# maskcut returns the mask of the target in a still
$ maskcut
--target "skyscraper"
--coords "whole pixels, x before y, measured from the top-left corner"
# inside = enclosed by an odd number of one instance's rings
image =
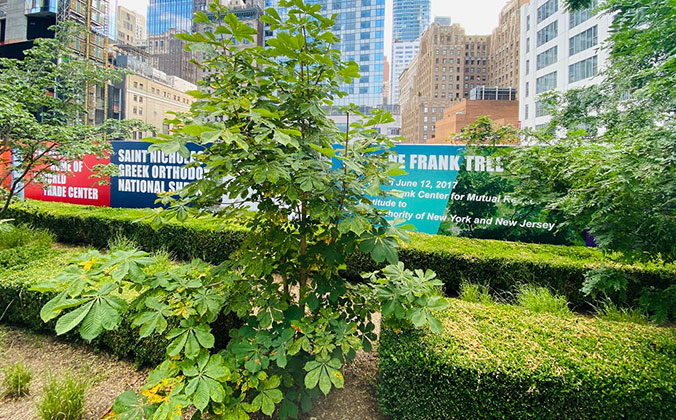
[[[383,99],[382,90],[383,82],[385,7],[385,0],[308,0],[308,2],[322,5],[322,15],[329,17],[337,13],[335,25],[332,32],[341,39],[339,47],[344,60],[354,60],[359,65],[361,77],[350,85],[343,87],[348,94],[343,98],[335,98],[335,105],[339,106],[354,103],[361,106],[374,107],[382,105]],[[283,18],[286,14],[286,9],[278,7],[278,0],[266,0],[266,7],[275,7]]]
[[[147,18],[148,49],[153,59],[153,66],[166,73],[179,77],[195,84],[201,75],[196,66],[189,61],[197,57],[191,52],[185,51],[185,42],[176,38],[176,34],[204,30],[193,23],[193,17],[195,12],[208,10],[208,0],[150,0]],[[227,0],[220,3],[227,5],[240,20],[257,29],[260,33],[260,44],[263,39],[263,27],[260,21],[260,17],[263,0]]]
[[[197,6],[196,2],[192,0],[150,0],[147,17],[148,50],[152,57],[154,67],[170,75],[179,77],[192,83],[196,83],[197,77],[197,67],[189,61],[194,57],[192,53],[185,50],[185,42],[176,38],[176,34],[181,33],[192,32],[192,18]]]
[[[445,109],[465,98],[469,98],[471,89],[484,84],[486,79],[488,35],[467,35],[464,28],[457,23],[449,26],[433,23],[423,34],[420,44],[420,51],[409,68],[402,75],[400,82],[402,86],[402,101],[401,105],[402,123],[402,133],[407,143],[426,143],[436,137],[435,128],[437,120],[443,117]]]
[[[430,0],[394,0],[393,5],[393,30],[391,83],[390,84],[390,99],[392,104],[399,104],[399,77],[419,51],[420,38],[430,23]]]

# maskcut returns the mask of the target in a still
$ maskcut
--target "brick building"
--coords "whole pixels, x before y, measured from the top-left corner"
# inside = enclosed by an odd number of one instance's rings
[[[519,66],[520,52],[519,48],[520,38],[520,17],[519,0],[510,0],[503,8],[500,13],[498,27],[492,32],[489,42],[488,76],[487,85],[490,86],[508,87],[519,88]]]
[[[402,119],[402,133],[407,143],[424,143],[435,137],[435,122],[443,117],[445,109],[469,96],[471,89],[487,83],[488,35],[466,35],[464,28],[460,24],[444,25],[435,22],[426,30],[421,39],[419,52],[415,60],[415,69],[410,66],[399,78]]]

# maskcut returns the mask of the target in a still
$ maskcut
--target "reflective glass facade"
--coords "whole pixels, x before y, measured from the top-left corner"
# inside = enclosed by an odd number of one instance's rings
[[[334,14],[338,14],[333,31],[341,40],[340,47],[343,58],[348,61],[353,60],[359,64],[361,72],[361,78],[342,88],[349,94],[343,98],[336,98],[334,105],[340,106],[352,103],[362,106],[377,106],[382,104],[383,100],[382,90],[383,86],[385,7],[385,0],[308,0],[309,2],[320,4],[324,15],[330,17]],[[278,7],[278,0],[266,0],[266,7],[275,7],[282,17],[286,14],[286,9]]]
[[[193,10],[194,4],[193,0],[150,0],[147,16],[147,31],[148,35],[156,35],[165,33],[171,29],[175,29],[179,32],[188,32],[191,30]]]
[[[193,26],[192,19],[193,13],[203,6],[204,1],[196,0],[151,0],[148,7],[147,20],[148,48],[153,60],[153,66],[169,75],[177,76],[192,83],[197,83],[197,68],[190,61],[193,57],[192,53],[185,51],[184,42],[176,38],[176,34],[181,33],[192,32]]]
[[[404,41],[412,41],[420,39],[421,35],[430,24],[430,16],[431,4],[430,0],[393,0],[393,42]]]
[[[430,22],[430,18],[431,0],[394,0],[393,5],[393,40],[391,58],[392,66],[390,86],[390,97],[393,104],[399,103],[399,78],[401,74],[409,65],[411,61],[418,51],[421,36],[429,26]],[[450,17],[447,22],[450,26]]]

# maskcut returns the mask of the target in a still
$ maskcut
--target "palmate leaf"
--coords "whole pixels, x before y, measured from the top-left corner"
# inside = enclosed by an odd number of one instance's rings
[[[220,382],[227,380],[230,375],[230,371],[225,365],[223,358],[218,354],[211,356],[207,350],[202,350],[199,355],[196,361],[188,360],[184,361],[181,365],[182,372],[189,379],[185,391],[186,396],[191,397],[194,404],[199,410],[204,410],[211,400],[218,402],[222,402],[225,397],[225,391]]]
[[[261,382],[260,386],[258,388],[259,392],[254,398],[248,408],[250,412],[262,411],[266,415],[271,416],[275,409],[275,405],[281,402],[283,398],[282,392],[278,389],[281,383],[280,377],[275,375]]]
[[[183,351],[187,358],[196,358],[202,348],[213,348],[215,342],[215,338],[211,333],[211,328],[206,324],[195,324],[193,319],[182,321],[179,327],[172,329],[167,336],[167,340],[174,340],[167,346],[167,352],[170,357],[178,356]]]
[[[327,357],[307,362],[304,368],[307,372],[304,381],[305,386],[309,389],[314,389],[318,384],[320,389],[326,396],[328,394],[331,388],[331,384],[337,388],[342,388],[344,383],[344,379],[339,369],[340,369],[342,365],[339,359]]]
[[[118,396],[115,401],[112,407],[112,410],[116,419],[123,420],[147,420],[152,418],[153,414],[154,408],[146,403],[144,397],[137,395],[133,390],[128,390]]]

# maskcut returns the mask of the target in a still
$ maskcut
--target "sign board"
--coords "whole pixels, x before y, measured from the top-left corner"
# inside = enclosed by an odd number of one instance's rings
[[[407,174],[397,177],[392,189],[398,191],[400,198],[374,198],[375,207],[388,211],[391,218],[401,218],[423,233],[481,238],[504,239],[533,242],[570,244],[582,241],[575,234],[559,227],[562,221],[557,214],[535,205],[517,203],[511,196],[515,186],[515,180],[507,175],[502,167],[500,154],[509,153],[510,147],[496,147],[477,146],[473,147],[446,145],[412,145],[400,144],[393,149],[398,153],[393,158],[400,162]]]
[[[58,173],[50,174],[45,185],[30,183],[24,190],[24,197],[36,200],[108,207],[111,205],[110,189],[109,185],[100,185],[100,179],[92,177],[94,165],[110,163],[109,158],[100,159],[95,156],[90,155],[79,161],[65,162],[57,168],[52,168]]]
[[[571,244],[584,243],[583,239],[560,227],[561,221],[557,214],[534,205],[516,203],[511,196],[516,182],[503,171],[499,155],[509,151],[511,147],[498,148],[449,145],[403,145],[396,145],[393,159],[401,163],[407,174],[395,178],[392,189],[397,191],[397,197],[373,198],[374,205],[388,212],[390,219],[402,219],[422,233],[546,243]],[[111,143],[113,150],[109,161],[118,166],[119,176],[111,177],[109,186],[98,185],[96,179],[91,179],[91,169],[94,164],[108,162],[89,157],[64,169],[63,173],[52,177],[47,188],[35,185],[26,189],[25,198],[102,206],[134,208],[156,207],[157,194],[179,190],[188,183],[203,178],[203,168],[190,165],[177,153],[166,155],[160,151],[149,151],[150,142],[116,141]],[[190,150],[196,152],[200,150],[200,145],[187,145]],[[75,176],[66,176],[65,172],[72,172]]]
[[[200,167],[184,167],[192,161],[186,160],[177,153],[166,155],[161,151],[148,151],[150,143],[139,141],[112,141],[113,152],[110,161],[118,166],[119,176],[111,178],[111,207],[138,208],[156,207],[155,201],[158,197],[157,193],[163,193],[181,190],[186,184],[202,178],[204,170]],[[200,146],[193,144],[186,145],[190,151],[195,152],[202,150]]]

